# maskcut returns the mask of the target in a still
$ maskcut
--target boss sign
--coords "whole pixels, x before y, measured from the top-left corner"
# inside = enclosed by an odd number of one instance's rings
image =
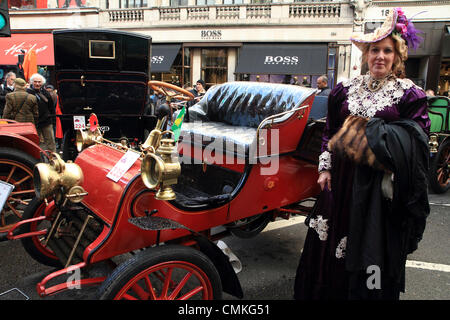
[[[297,56],[265,56],[264,64],[274,64],[293,65],[297,65],[299,62],[299,57]]]

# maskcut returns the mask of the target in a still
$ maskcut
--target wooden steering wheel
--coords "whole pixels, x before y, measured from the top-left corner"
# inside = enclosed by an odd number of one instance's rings
[[[160,81],[153,81],[153,80],[148,82],[149,87],[155,91],[156,92],[163,94],[167,97],[168,102],[169,102],[173,99],[183,100],[188,101],[194,99],[194,95],[190,92],[182,88],[172,84]]]

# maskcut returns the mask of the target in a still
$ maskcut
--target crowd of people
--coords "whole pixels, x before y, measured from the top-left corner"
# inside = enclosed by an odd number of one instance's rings
[[[56,113],[58,98],[55,90],[53,86],[49,84],[46,85],[46,80],[41,74],[36,73],[31,76],[28,83],[24,79],[16,77],[15,72],[10,72],[6,74],[4,83],[0,86],[0,118],[14,120],[20,122],[29,122],[34,124],[40,139],[40,146],[45,150],[56,152],[56,142],[55,138],[56,122]]]
[[[319,159],[319,176],[317,181],[322,191],[306,223],[309,228],[297,270],[293,296],[297,299],[383,299],[396,300],[405,286],[405,265],[407,255],[415,250],[422,237],[429,208],[427,192],[428,140],[427,136],[430,126],[427,107],[427,96],[434,95],[432,91],[425,92],[405,76],[405,62],[408,57],[408,49],[416,47],[418,39],[410,21],[407,27],[403,27],[408,20],[400,8],[393,10],[381,27],[372,33],[354,36],[350,39],[362,53],[362,64],[368,68],[368,73],[339,83],[331,91],[325,74],[317,79],[318,95],[328,95],[328,112],[322,138],[322,152]],[[28,83],[11,72],[6,75],[0,97],[2,118],[34,123],[45,149],[55,151],[55,137],[54,133],[56,102],[57,98],[52,86],[45,86],[45,79],[39,74],[33,74]],[[191,90],[195,98],[187,104],[187,108],[198,102],[205,93],[205,82],[199,79]],[[368,286],[371,274],[366,271],[375,266],[380,270],[380,283],[372,288]],[[154,103],[158,104],[164,97],[154,94]]]

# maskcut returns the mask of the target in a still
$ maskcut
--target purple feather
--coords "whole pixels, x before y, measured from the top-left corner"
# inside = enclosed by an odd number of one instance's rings
[[[408,20],[407,28],[407,32],[402,35],[402,36],[405,40],[407,43],[408,47],[414,49],[415,52],[419,46],[420,42],[424,39],[417,34],[422,32],[414,27],[414,25],[411,20]]]

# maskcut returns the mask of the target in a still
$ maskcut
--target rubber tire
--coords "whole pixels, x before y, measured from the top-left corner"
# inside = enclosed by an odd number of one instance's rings
[[[270,214],[264,213],[261,216],[243,228],[249,227],[251,229],[250,230],[231,227],[227,229],[235,236],[239,238],[246,239],[252,238],[261,233],[270,221]]]
[[[112,300],[122,288],[135,276],[144,270],[152,266],[160,263],[174,260],[181,261],[185,261],[194,264],[205,272],[211,283],[213,292],[214,300],[218,300],[222,299],[222,286],[219,274],[214,265],[208,257],[198,250],[186,246],[178,245],[164,245],[156,247],[152,247],[138,253],[118,266],[108,277],[98,289],[98,297],[102,300]]]
[[[57,259],[47,256],[37,249],[31,237],[28,237],[20,239],[23,247],[28,254],[35,260],[40,263],[49,266],[61,268],[62,266],[61,262]],[[43,203],[43,201],[35,197],[29,204],[26,209],[23,215],[23,219],[30,219],[38,216],[43,215],[43,212],[38,214],[36,212]],[[19,229],[19,234],[31,232],[30,228],[31,224],[23,224]]]
[[[39,161],[30,155],[22,151],[16,149],[10,148],[0,148],[0,159],[5,159],[14,160],[23,164],[30,168],[31,172],[33,172],[34,167],[38,162]]]
[[[10,148],[4,147],[6,148],[0,148],[0,159],[14,160],[24,165],[29,168],[33,175],[33,171],[34,167],[39,161],[30,155],[22,151],[16,149]]]
[[[429,183],[431,188],[435,193],[440,194],[445,193],[450,187],[450,183],[449,183],[444,187],[439,183],[437,175],[438,165],[439,159],[442,155],[445,149],[450,149],[450,138],[448,138],[443,141],[439,147],[438,151],[431,160],[430,164],[429,179]]]

